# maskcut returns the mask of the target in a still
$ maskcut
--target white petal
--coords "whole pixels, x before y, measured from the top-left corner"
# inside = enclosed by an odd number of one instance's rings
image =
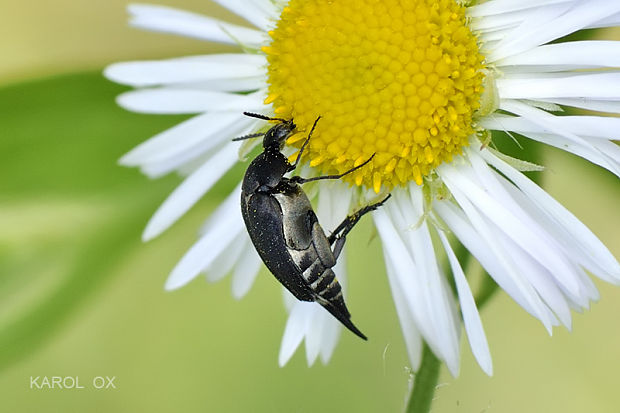
[[[614,72],[612,73],[601,73],[577,75],[568,75],[563,77],[553,78],[546,77],[522,79],[498,79],[496,83],[498,88],[501,99],[536,99],[565,98],[587,98],[605,100],[620,100],[620,73]]]
[[[585,256],[591,256],[592,260],[587,260],[589,269],[599,277],[603,276],[609,280],[620,280],[620,265],[605,246],[584,224],[542,189],[526,177],[487,151],[482,151],[481,154],[485,160],[496,168],[518,186],[545,214],[550,219],[558,225],[554,226],[558,232],[556,238],[560,240],[570,240],[572,244],[577,246],[573,250],[585,252]]]
[[[553,243],[568,259],[573,269],[572,274],[553,274],[529,257],[516,259],[524,269],[524,273],[545,301],[555,313],[562,317],[554,307],[554,305],[542,291],[551,288],[546,285],[540,285],[537,281],[541,279],[554,284],[561,290],[562,299],[568,301],[570,305],[580,308],[588,308],[591,297],[591,282],[587,281],[589,277],[583,277],[583,270],[580,266],[582,262],[588,262],[582,258],[584,254],[572,245],[570,240],[558,238],[555,223],[545,216],[522,191],[511,183],[505,182],[505,187],[524,210],[534,218],[554,238]],[[555,277],[571,276],[578,285],[578,294],[576,295],[564,288],[561,282],[556,282]],[[512,242],[506,237],[502,237],[505,245]],[[525,255],[522,250],[515,248],[516,254]],[[556,294],[553,290],[550,294]]]
[[[472,6],[467,8],[467,14],[471,17],[488,17],[494,15],[507,13],[508,14],[512,14],[517,11],[530,9],[544,5],[549,5],[561,3],[568,3],[575,0],[546,0],[542,3],[541,0],[496,0],[494,1],[489,1]]]
[[[288,319],[280,348],[279,359],[279,365],[282,367],[288,362],[303,339],[309,327],[312,312],[317,304],[312,302],[307,302],[297,301],[293,307]]]
[[[501,13],[496,13],[490,14],[481,18],[473,18],[471,25],[472,29],[486,34],[486,32],[499,29],[511,29],[509,37],[514,37],[520,24],[521,26],[520,30],[534,28],[536,23],[546,21],[555,18],[570,6],[565,2],[557,2],[557,4],[550,3],[536,5],[539,7],[524,7],[520,6],[514,7],[512,11],[505,10]],[[474,13],[468,12],[469,15],[477,13],[474,9]],[[498,2],[487,2],[491,5]],[[478,8],[477,12],[481,11]],[[475,5],[472,9],[476,8]]]
[[[252,47],[259,48],[267,39],[266,34],[260,31],[239,26],[201,15],[169,7],[143,4],[132,4],[127,8],[132,16],[130,24],[144,29],[186,36],[214,42],[233,44],[240,44]]]
[[[391,262],[401,291],[405,297],[405,301],[410,307],[417,326],[428,345],[439,358],[445,361],[454,376],[458,375],[458,355],[455,359],[452,349],[452,340],[449,339],[442,343],[440,337],[444,338],[448,337],[445,325],[437,327],[434,322],[440,323],[448,313],[442,306],[442,295],[437,296],[437,292],[426,284],[433,279],[426,274],[422,274],[422,267],[412,259],[410,250],[401,237],[401,233],[407,230],[408,226],[400,227],[398,232],[390,217],[397,214],[390,202],[383,207],[373,213],[376,225],[384,245],[384,250],[387,254],[385,260]],[[434,310],[438,310],[439,314],[434,314]]]
[[[613,14],[620,12],[620,2],[606,0],[591,0],[587,1],[576,2],[574,7],[567,11],[555,16],[551,15],[547,21],[536,21],[536,26],[532,27],[533,22],[539,13],[532,13],[531,22],[526,22],[513,31],[513,36],[508,37],[498,45],[497,49],[487,57],[487,61],[492,62],[530,49],[575,32],[596,23]]]
[[[143,240],[146,241],[155,237],[165,230],[175,222],[195,204],[237,161],[238,144],[227,144],[207,162],[201,167],[189,176],[175,189],[158,209],[150,220],[143,234]]]
[[[277,17],[278,15],[277,9],[271,3],[264,1],[232,0],[212,0],[215,2],[228,9],[264,31],[267,31],[273,24],[273,19]],[[265,6],[271,6],[268,13]]]
[[[418,370],[420,366],[423,344],[421,335],[416,326],[415,320],[398,281],[398,277],[395,273],[394,267],[384,246],[384,251],[383,251],[390,288],[404,339],[411,367],[414,371]]]
[[[209,231],[198,240],[182,258],[172,271],[166,283],[165,289],[170,290],[178,288],[186,284],[194,278],[207,266],[223,252],[227,250],[235,238],[244,231],[240,214],[239,207],[233,203],[238,200],[230,196],[212,215],[209,220],[210,224]]]
[[[618,161],[611,157],[604,151],[597,148],[600,143],[590,142],[578,136],[562,122],[562,117],[555,116],[543,110],[538,109],[520,101],[512,100],[502,100],[500,103],[500,108],[524,117],[535,124],[547,129],[563,138],[564,143],[562,149],[574,152],[600,165],[614,173],[620,176],[620,168],[618,165]],[[537,140],[537,134],[524,134]],[[542,142],[545,142],[544,135],[540,135]],[[554,139],[552,134],[549,139]],[[554,145],[553,141],[549,142]]]
[[[434,209],[457,237],[461,243],[465,246],[498,284],[504,290],[522,307],[531,315],[538,318],[539,311],[531,302],[539,298],[534,291],[518,277],[513,279],[510,268],[496,256],[487,243],[479,234],[477,228],[473,226],[464,213],[449,201],[436,201],[434,204]]]
[[[326,233],[330,232],[338,226],[345,218],[350,211],[352,192],[345,182],[337,181],[330,182],[322,182],[318,184],[321,185],[316,213],[320,223]]]
[[[583,137],[604,139],[609,140],[620,140],[620,118],[601,116],[562,116],[561,121],[565,126],[567,130],[571,131],[575,134]],[[511,131],[519,133],[552,133],[550,129],[534,123],[522,117],[498,115],[492,115],[484,118],[479,121],[480,126],[486,129],[505,131]]]
[[[186,151],[196,152],[195,148],[202,143],[201,152],[207,151],[228,139],[235,137],[237,132],[234,126],[242,123],[244,127],[256,125],[256,122],[251,121],[240,113],[234,112],[232,113],[209,113],[198,115],[154,136],[136,147],[120,159],[119,164],[126,166],[139,166],[145,164],[159,162],[175,157]]]
[[[183,176],[189,175],[199,168],[220,150],[221,146],[230,144],[233,137],[243,136],[255,131],[260,123],[236,113],[230,114],[222,113],[223,120],[218,119],[217,113],[206,117],[202,120],[210,124],[204,124],[202,130],[196,131],[194,135],[180,136],[176,132],[175,134],[180,140],[166,149],[162,149],[159,153],[153,154],[139,165],[142,172],[152,178],[163,176],[173,171],[177,171]],[[222,126],[221,120],[225,122]]]
[[[497,66],[545,66],[545,65],[562,67],[563,66],[569,66],[572,68],[589,68],[620,67],[620,41],[577,41],[562,43],[543,45],[530,50],[521,54],[509,57],[496,62]]]
[[[617,13],[606,17],[599,21],[591,24],[586,27],[588,28],[598,28],[615,27],[620,25],[620,13]]]
[[[239,299],[246,295],[252,286],[258,274],[261,267],[262,261],[248,237],[247,233],[243,232],[246,238],[246,245],[243,249],[243,252],[234,270],[232,280],[232,293],[234,298]]]
[[[575,295],[579,295],[579,286],[574,269],[567,257],[563,254],[556,241],[534,220],[525,211],[503,186],[505,179],[489,168],[476,151],[468,149],[467,153],[476,175],[470,179],[463,174],[457,179],[459,187],[466,192],[474,204],[497,228],[541,265],[549,270],[556,278],[556,282]],[[462,168],[460,172],[466,172]],[[478,181],[474,181],[477,177]]]
[[[491,252],[500,263],[510,279],[516,286],[528,303],[526,309],[531,308],[534,312],[534,316],[543,322],[548,331],[551,332],[552,323],[547,314],[548,311],[532,287],[523,277],[518,268],[518,266],[511,257],[509,252],[502,247],[485,218],[475,209],[471,202],[470,194],[466,194],[456,182],[458,182],[459,172],[453,169],[452,165],[444,165],[438,169],[441,176],[452,194],[471,222],[477,233],[484,241]],[[463,240],[459,234],[455,231],[463,243],[467,246],[467,242]],[[468,245],[468,249],[474,253],[474,252]]]
[[[200,82],[210,80],[234,79],[252,77],[265,77],[266,58],[262,55],[246,54],[212,54],[214,55],[195,56],[153,61],[140,61],[116,63],[109,66],[104,70],[104,75],[109,79],[116,82],[136,87],[142,87]]]
[[[411,258],[406,246],[396,230],[385,208],[381,208],[373,213],[373,217],[384,247],[385,261],[391,263],[393,269],[394,279],[398,289],[404,297],[403,301],[409,306],[410,312],[422,334],[429,345],[439,357],[439,348],[436,344],[433,336],[428,330],[428,323],[419,323],[419,317],[430,317],[430,314],[426,314],[426,310],[423,304],[425,300],[419,288],[421,283],[416,282],[415,278],[418,272],[415,264]]]
[[[422,321],[429,324],[429,329],[434,332],[440,346],[440,353],[445,359],[447,365],[453,376],[458,376],[460,355],[459,346],[459,340],[460,326],[457,320],[458,316],[453,295],[439,266],[428,224],[424,219],[423,197],[422,188],[415,184],[411,184],[408,189],[409,197],[406,191],[393,191],[394,201],[390,200],[389,211],[398,206],[404,220],[398,227],[404,231],[403,236],[413,259],[420,271],[419,277],[426,300],[427,309],[431,317]],[[417,224],[417,228],[411,228]]]
[[[243,250],[240,245],[248,237],[243,232],[239,232],[239,234],[229,243],[230,247],[226,249],[221,253],[212,261],[205,266],[202,271],[205,273],[207,281],[211,282],[215,282],[219,281],[227,275],[233,268],[242,254]]]
[[[323,326],[328,321],[329,317],[333,318],[330,314],[323,309],[320,305],[315,305],[313,311],[310,317],[309,325],[307,333],[305,337],[306,359],[309,367],[313,365],[319,355],[322,344],[324,331]]]
[[[492,361],[490,352],[478,310],[472,294],[460,264],[443,232],[437,231],[448,257],[457,289],[462,314],[465,328],[472,352],[482,369],[487,375],[492,376],[493,372]]]
[[[323,324],[322,342],[320,349],[320,357],[323,364],[327,364],[330,360],[335,350],[336,346],[338,342],[343,329],[341,324],[333,318],[331,321]]]
[[[572,107],[601,112],[614,113],[620,113],[620,101],[603,100],[586,98],[552,98],[539,99],[537,100],[565,106],[570,106]]]
[[[185,88],[180,88],[164,87],[166,88],[144,89],[127,92],[117,96],[117,103],[125,109],[141,113],[162,114],[191,114],[212,111],[218,112],[227,111],[261,111],[264,107],[263,101],[266,96],[261,92],[245,95],[233,93],[218,92]]]

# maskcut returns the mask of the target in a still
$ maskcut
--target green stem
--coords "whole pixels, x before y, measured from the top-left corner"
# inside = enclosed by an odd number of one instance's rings
[[[435,356],[430,348],[424,343],[422,362],[420,368],[415,376],[414,383],[408,403],[406,413],[426,413],[430,411],[431,406],[439,377],[440,365],[439,359]]]
[[[498,285],[486,272],[483,277],[485,277],[475,297],[476,305],[479,311],[485,306],[498,289]]]

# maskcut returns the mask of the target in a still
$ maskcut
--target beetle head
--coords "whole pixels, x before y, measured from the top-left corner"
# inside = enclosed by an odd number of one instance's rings
[[[252,138],[264,135],[263,142],[263,147],[266,149],[274,149],[280,152],[286,140],[292,134],[296,127],[292,119],[288,120],[280,118],[269,117],[264,115],[248,112],[244,112],[244,115],[268,121],[278,121],[279,123],[272,127],[265,133],[256,133],[232,139],[234,141],[238,141]]]
[[[263,147],[266,149],[276,149],[279,151],[281,150],[284,144],[286,139],[291,136],[296,127],[292,119],[290,120],[283,120],[279,123],[268,130],[264,137],[263,142]]]

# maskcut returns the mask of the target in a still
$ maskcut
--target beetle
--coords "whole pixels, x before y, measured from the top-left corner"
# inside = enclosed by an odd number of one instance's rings
[[[287,138],[295,132],[296,126],[292,119],[275,118],[248,112],[243,113],[248,116],[268,121],[279,122],[264,133],[257,133],[233,139],[237,141],[263,136],[263,150],[248,166],[241,186],[241,208],[244,221],[251,240],[263,262],[276,278],[283,285],[299,300],[317,302],[356,335],[365,340],[366,336],[353,324],[344,300],[341,287],[332,269],[344,246],[345,238],[362,216],[380,207],[391,195],[379,202],[365,206],[344,219],[329,236],[325,234],[301,185],[308,182],[326,179],[338,179],[361,168],[371,161],[375,154],[361,164],[339,175],[327,175],[309,178],[295,176],[288,178],[283,175],[295,170],[320,118],[316,119],[293,164],[292,165],[281,151]]]

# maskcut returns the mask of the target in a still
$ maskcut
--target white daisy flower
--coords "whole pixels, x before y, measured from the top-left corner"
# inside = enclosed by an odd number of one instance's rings
[[[603,116],[620,112],[620,41],[558,41],[581,29],[620,26],[620,2],[605,0],[491,0],[476,4],[454,0],[380,1],[362,0],[214,0],[255,26],[250,28],[163,6],[132,5],[129,9],[133,26],[239,46],[242,52],[115,64],[105,70],[107,78],[137,88],[118,97],[119,104],[130,110],[147,113],[192,114],[196,116],[148,140],[120,159],[123,165],[140,167],[150,178],[176,171],[187,177],[154,214],[143,235],[146,241],[160,234],[185,213],[238,161],[239,143],[230,139],[266,127],[262,121],[242,116],[244,110],[292,118],[303,133],[320,114],[322,118],[303,158],[313,174],[343,172],[376,154],[371,163],[336,183],[318,183],[318,216],[326,231],[335,226],[352,208],[369,203],[376,193],[392,192],[393,198],[372,215],[382,242],[388,277],[413,369],[419,368],[423,340],[454,374],[458,374],[461,319],[472,350],[482,369],[492,375],[491,357],[476,305],[452,245],[459,242],[471,252],[497,284],[550,332],[555,325],[571,326],[571,309],[581,311],[599,297],[589,275],[620,284],[620,265],[603,244],[575,217],[521,172],[534,166],[509,158],[493,150],[488,131],[507,131],[574,153],[620,176],[620,149],[613,140],[619,138],[620,118]],[[180,288],[202,272],[213,281],[232,271],[233,294],[239,298],[248,291],[261,264],[245,232],[238,207],[238,187],[207,221],[199,239],[171,273],[166,288]],[[290,316],[286,326],[279,361],[284,365],[304,338],[309,365],[319,356],[327,363],[335,347],[342,326],[316,304],[288,301]],[[596,115],[563,115],[562,106],[598,111]],[[300,146],[304,134],[289,141],[291,151]],[[336,272],[344,277],[342,259]],[[447,257],[449,269],[438,262]]]

